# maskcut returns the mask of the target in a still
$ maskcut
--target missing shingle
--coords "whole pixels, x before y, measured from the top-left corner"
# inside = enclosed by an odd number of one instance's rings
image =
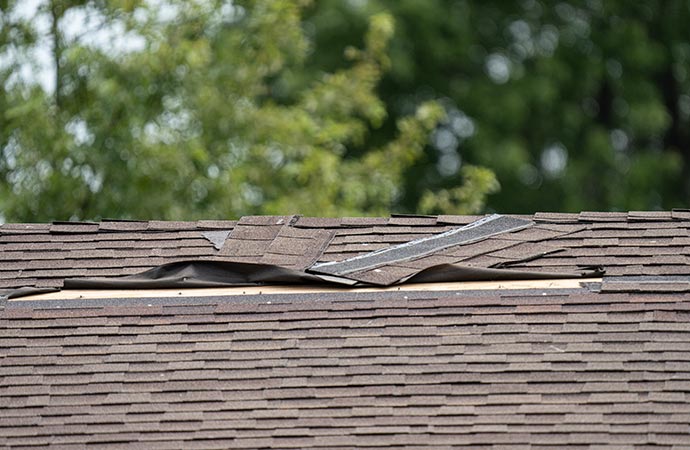
[[[202,236],[212,243],[216,250],[220,250],[225,242],[231,230],[215,230],[213,231],[206,231],[202,233]]]
[[[341,276],[385,265],[429,255],[450,247],[462,244],[468,244],[499,234],[526,228],[532,225],[532,221],[494,214],[462,227],[450,230],[441,234],[416,240],[369,253],[342,261],[317,264],[309,269],[313,272]]]

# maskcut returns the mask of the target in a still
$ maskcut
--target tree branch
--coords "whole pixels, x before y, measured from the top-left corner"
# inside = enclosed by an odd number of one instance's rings
[[[61,12],[59,9],[60,0],[51,0],[50,3],[51,27],[50,31],[53,39],[53,50],[52,54],[53,58],[53,62],[55,69],[55,91],[54,93],[55,105],[58,111],[59,111],[62,105],[61,92],[61,80],[62,76],[61,69],[62,45],[59,27],[59,20],[61,16]]]

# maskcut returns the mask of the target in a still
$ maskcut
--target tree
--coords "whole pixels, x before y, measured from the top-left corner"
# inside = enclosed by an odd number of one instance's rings
[[[427,146],[426,162],[407,169],[404,204],[411,210],[419,207],[419,186],[438,188],[454,186],[461,180],[457,169],[467,163],[485,166],[495,171],[503,189],[488,199],[489,208],[507,212],[651,209],[687,206],[690,198],[690,77],[688,71],[690,56],[690,3],[679,0],[632,2],[623,0],[554,2],[543,0],[512,2],[464,0],[371,0],[365,3],[324,0],[314,4],[306,17],[314,36],[316,53],[309,61],[316,67],[337,68],[341,63],[333,57],[341,47],[359,43],[358,34],[369,15],[386,8],[393,14],[398,28],[391,45],[391,68],[380,84],[381,97],[390,111],[389,119],[372,138],[386,140],[393,133],[395,117],[409,113],[411,105],[429,98],[441,97],[448,116],[443,125],[435,131],[433,146]]]
[[[47,0],[41,3],[35,17],[24,17],[20,1],[0,1],[0,99],[0,208],[5,219],[15,221],[111,217],[168,219],[237,216],[245,214],[298,212],[315,215],[384,214],[397,207],[403,195],[403,175],[421,159],[429,134],[443,118],[443,110],[435,102],[418,102],[411,114],[397,116],[394,132],[365,149],[370,131],[384,122],[387,108],[377,95],[377,85],[388,65],[387,45],[395,29],[389,14],[370,14],[360,49],[347,48],[348,62],[325,74],[302,70],[314,45],[302,29],[301,12],[306,2],[297,0],[196,1],[90,0]],[[427,192],[423,205],[428,210],[468,211],[481,209],[484,196],[498,187],[492,173],[484,169],[469,167],[463,188],[441,192],[442,202]],[[32,53],[49,49],[52,81],[39,83],[36,76],[21,76],[31,66],[39,75],[46,72]]]

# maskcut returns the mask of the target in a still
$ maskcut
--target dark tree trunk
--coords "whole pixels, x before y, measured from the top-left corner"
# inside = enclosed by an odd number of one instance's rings
[[[52,55],[53,59],[53,63],[55,70],[55,76],[54,80],[55,84],[54,98],[56,109],[59,111],[62,105],[61,90],[61,81],[62,75],[61,70],[62,46],[62,39],[59,28],[59,23],[62,13],[59,0],[51,0],[50,5],[51,27],[51,34],[53,41]]]

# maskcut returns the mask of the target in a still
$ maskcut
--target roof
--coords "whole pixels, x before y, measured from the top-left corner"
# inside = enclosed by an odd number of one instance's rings
[[[529,225],[345,274],[356,281],[395,286],[387,289],[265,292],[245,296],[236,291],[213,291],[201,296],[144,295],[122,298],[102,290],[102,297],[55,299],[38,296],[0,300],[0,447],[109,448],[365,448],[395,447],[542,448],[550,446],[628,448],[687,448],[690,417],[690,210],[661,212],[511,215]],[[329,219],[292,216],[251,216],[236,221],[7,224],[0,226],[0,288],[63,287],[65,280],[131,275],[165,264],[192,261],[277,265],[297,272],[455,231],[481,217],[449,216]],[[567,287],[499,285],[492,289],[473,288],[472,283],[413,289],[397,283],[440,264],[540,274],[582,274],[594,266],[604,267],[605,275]]]

